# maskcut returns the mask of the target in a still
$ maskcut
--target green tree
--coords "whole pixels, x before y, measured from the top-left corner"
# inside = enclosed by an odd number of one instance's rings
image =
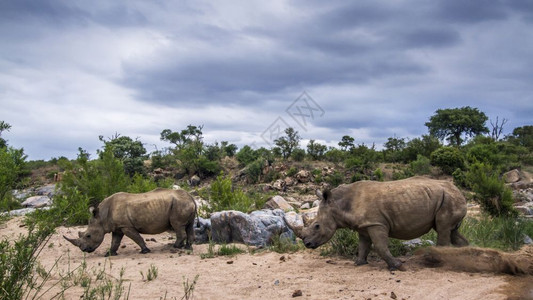
[[[442,147],[433,152],[430,157],[431,163],[432,165],[440,167],[443,172],[450,175],[457,169],[464,169],[465,166],[464,159],[461,153],[457,148],[453,147]]]
[[[343,136],[341,140],[338,144],[341,148],[342,151],[348,151],[355,147],[354,142],[354,138],[350,136],[346,135],[344,136]]]
[[[319,143],[316,143],[314,139],[311,139],[307,145],[307,154],[314,160],[322,160],[327,150],[327,146]]]
[[[132,178],[136,173],[143,174],[145,173],[144,166],[144,162],[148,157],[146,154],[146,150],[141,141],[133,140],[129,137],[125,136],[120,136],[118,133],[112,138],[105,140],[102,135],[99,137],[100,141],[104,142],[104,148],[108,148],[112,151],[115,158],[122,160],[125,172]],[[100,152],[100,156],[101,158],[104,152]]]
[[[490,132],[489,130],[485,125],[488,118],[485,114],[477,109],[466,106],[467,107],[448,109],[438,109],[433,116],[431,116],[430,121],[425,123],[431,135],[435,136],[441,140],[446,138],[451,145],[460,146],[465,140],[461,137],[465,134],[466,138],[477,135]]]
[[[386,157],[386,160],[392,162],[399,162],[403,160],[403,151],[406,146],[405,138],[389,137],[387,141],[384,145],[385,149],[384,153]]]
[[[423,135],[419,138],[414,138],[408,142],[404,151],[404,156],[405,162],[413,161],[417,159],[419,155],[423,156],[428,157],[436,150],[442,146],[438,138],[431,135]]]
[[[8,131],[11,129],[11,125],[3,121],[0,121],[0,148],[3,148],[7,147],[7,141],[1,137],[2,132],[4,131]]]
[[[15,188],[19,182],[24,172],[25,161],[27,157],[24,153],[22,149],[17,149],[10,147],[2,147],[0,150],[0,201],[6,199],[6,197],[11,195],[11,190]]]
[[[280,148],[283,158],[285,159],[289,158],[294,150],[298,148],[299,142],[301,138],[300,137],[297,130],[295,132],[294,128],[290,127],[286,128],[284,132],[285,132],[286,136],[283,136],[279,138],[274,141],[276,145]]]
[[[236,157],[241,166],[245,166],[251,163],[256,160],[259,156],[259,154],[249,146],[245,144],[239,151],[236,155]]]
[[[512,134],[507,137],[507,140],[512,143],[516,145],[522,146],[527,148],[531,151],[533,151],[533,127],[532,125],[528,125],[526,126],[518,127],[513,130]]]

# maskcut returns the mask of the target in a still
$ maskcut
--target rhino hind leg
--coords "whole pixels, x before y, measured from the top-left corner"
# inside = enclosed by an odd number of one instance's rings
[[[368,264],[367,259],[369,253],[371,249],[372,241],[369,236],[365,234],[359,233],[359,234],[358,254],[355,263],[357,265],[363,265]]]
[[[145,254],[151,252],[147,247],[144,241],[144,240],[139,233],[139,232],[132,228],[123,228],[122,231],[125,235],[131,239],[137,244],[141,247],[141,253]]]
[[[184,227],[182,226],[181,226],[176,229],[175,227],[176,237],[176,241],[174,244],[174,248],[182,248],[185,246],[186,236],[186,231]]]
[[[451,243],[455,246],[459,247],[468,246],[469,244],[468,240],[463,236],[459,233],[458,229],[456,229],[451,231]]]
[[[186,227],[186,234],[187,236],[185,248],[189,250],[192,250],[192,244],[193,244],[195,239],[194,226],[194,221],[190,222],[189,223]]]

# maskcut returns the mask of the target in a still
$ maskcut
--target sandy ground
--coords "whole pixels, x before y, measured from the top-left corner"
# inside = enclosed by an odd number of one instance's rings
[[[369,265],[357,267],[349,260],[319,256],[319,250],[308,250],[290,254],[281,254],[265,251],[253,254],[246,253],[231,257],[225,256],[202,259],[199,254],[207,252],[207,245],[195,245],[193,253],[177,252],[171,247],[170,232],[146,237],[148,246],[153,252],[145,255],[139,253],[139,247],[125,237],[117,256],[109,259],[104,257],[105,250],[110,244],[111,235],[107,235],[101,247],[91,254],[85,254],[62,238],[63,234],[73,237],[77,237],[77,231],[85,227],[59,227],[39,256],[39,263],[47,270],[52,269],[52,276],[43,290],[51,289],[39,298],[51,300],[61,289],[59,279],[86,260],[88,274],[96,274],[103,270],[111,278],[119,278],[122,269],[125,293],[129,293],[129,299],[181,299],[184,294],[183,282],[186,278],[190,282],[199,274],[198,280],[195,286],[194,299],[290,299],[297,290],[303,294],[296,299],[533,299],[533,277],[445,271],[444,269],[423,267],[415,257],[405,258],[408,271],[402,272],[389,272],[384,262],[378,259],[371,260]],[[20,218],[15,218],[0,226],[0,238],[14,239],[17,235],[24,232]],[[80,299],[84,289],[78,286],[65,290],[65,299]],[[155,280],[147,281],[146,274],[153,264],[159,273]]]

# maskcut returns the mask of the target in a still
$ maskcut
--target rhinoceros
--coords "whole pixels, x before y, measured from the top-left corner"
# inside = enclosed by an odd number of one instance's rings
[[[86,232],[78,232],[79,238],[73,239],[63,236],[67,240],[85,252],[92,252],[97,249],[102,242],[105,234],[111,232],[112,236],[111,247],[105,256],[116,255],[122,239],[125,234],[141,247],[141,254],[150,252],[140,234],[158,234],[171,229],[175,231],[177,237],[173,247],[191,249],[194,241],[194,220],[196,213],[196,204],[193,198],[184,190],[172,190],[159,188],[149,192],[138,194],[125,193],[121,192],[112,195],[102,201],[97,208],[90,208],[92,215]]]
[[[391,270],[398,269],[403,270],[402,263],[399,259],[393,257],[388,248],[388,237],[407,240],[416,238],[435,228],[438,235],[437,245],[444,246],[452,244],[458,246],[465,246],[469,243],[458,231],[460,225],[467,212],[466,201],[460,191],[450,182],[419,177],[415,177],[407,179],[389,182],[362,181],[346,185],[342,185],[330,191],[321,192],[317,191],[321,201],[316,219],[307,227],[303,229],[301,235],[306,247],[311,248],[316,248],[331,239],[337,228],[347,228],[357,231],[359,236],[358,254],[356,260],[357,265],[367,264],[367,258],[372,242],[377,253],[388,265]]]

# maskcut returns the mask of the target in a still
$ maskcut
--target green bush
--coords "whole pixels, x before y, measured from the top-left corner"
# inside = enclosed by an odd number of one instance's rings
[[[304,160],[305,158],[305,150],[299,148],[295,148],[297,149],[294,149],[291,155],[291,158],[295,161],[300,162]]]
[[[132,183],[130,184],[128,188],[128,192],[133,193],[142,193],[150,191],[158,187],[156,182],[151,178],[145,178],[143,175],[139,174],[135,174],[132,179]]]
[[[332,189],[333,188],[338,186],[344,182],[344,178],[343,174],[337,171],[333,172],[335,173],[326,176],[325,179],[326,182],[331,185]]]
[[[259,155],[258,153],[249,146],[247,144],[243,147],[237,152],[236,157],[241,166],[245,166],[249,164],[258,159]]]
[[[443,147],[436,150],[431,154],[430,159],[432,165],[437,166],[446,174],[451,175],[457,168],[464,169],[464,159],[461,153],[457,148],[453,147]]]
[[[468,185],[465,172],[462,170],[458,168],[452,173],[453,181],[456,186],[467,188],[468,186]]]
[[[516,216],[517,212],[513,206],[514,201],[513,199],[512,192],[498,176],[499,175],[493,171],[492,166],[481,163],[475,163],[469,166],[469,170],[466,174],[466,181],[469,187],[476,193],[475,198],[480,204],[482,209],[486,212],[495,217],[503,216],[512,217]]]
[[[287,171],[286,175],[287,177],[291,177],[295,176],[298,172],[298,169],[296,167],[292,167]]]
[[[246,176],[249,183],[257,183],[260,181],[260,177],[262,174],[263,169],[264,161],[262,158],[258,158],[258,159],[248,164],[245,171]]]
[[[413,173],[417,175],[425,175],[430,174],[431,170],[431,165],[430,161],[431,160],[426,157],[419,154],[416,160],[411,162],[410,164],[410,168]]]
[[[12,197],[11,193],[12,189],[16,188],[20,182],[25,169],[25,161],[26,157],[24,154],[22,149],[16,149],[9,147],[0,147],[0,201],[5,208],[8,208],[16,206],[12,201]]]
[[[322,247],[321,251],[321,255],[325,256],[334,255],[349,258],[356,258],[357,254],[359,239],[357,232],[349,229],[343,228],[345,229],[338,229],[330,241],[326,245]]]
[[[373,180],[378,181],[382,181],[384,180],[384,176],[383,171],[379,168],[377,168],[373,173]]]
[[[243,190],[238,189],[232,190],[232,184],[231,179],[226,177],[221,173],[212,184],[210,189],[209,196],[211,207],[212,212],[227,210],[235,210],[243,212],[248,212],[254,208],[255,202],[242,191]]]
[[[462,234],[469,240],[470,244],[474,246],[495,248],[503,250],[518,250],[524,243],[524,236],[526,235],[533,236],[533,222],[528,222],[527,220],[504,217],[497,217],[495,218],[487,217],[481,218],[465,218],[461,227]]]

